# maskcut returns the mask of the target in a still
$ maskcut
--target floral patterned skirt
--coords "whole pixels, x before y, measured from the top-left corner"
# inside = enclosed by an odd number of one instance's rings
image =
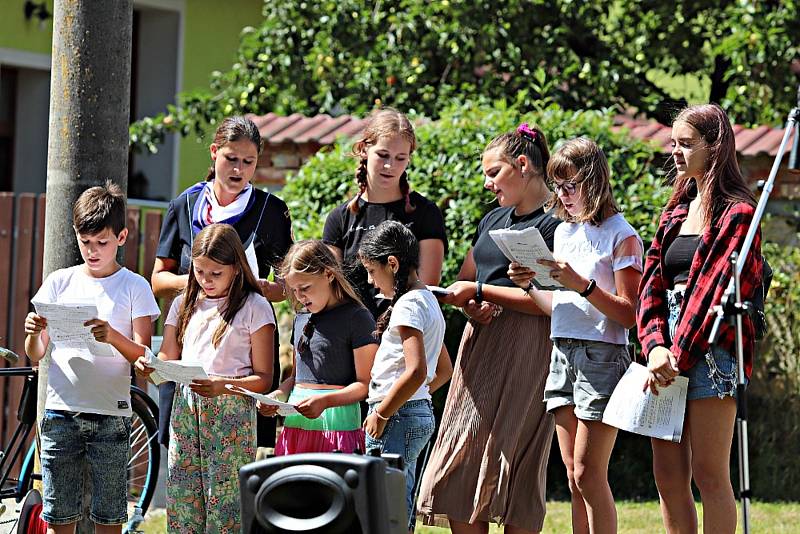
[[[212,398],[201,397],[184,385],[176,387],[171,419],[166,494],[168,532],[187,534],[218,533],[240,533],[241,525],[238,474],[241,467],[255,460],[256,450],[256,416],[255,403],[251,398],[234,395],[222,395]]]

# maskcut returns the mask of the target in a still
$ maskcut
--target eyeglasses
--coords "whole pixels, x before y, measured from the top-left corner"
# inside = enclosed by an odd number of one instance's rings
[[[561,183],[553,181],[551,184],[556,195],[558,195],[561,190],[568,196],[573,195],[576,191],[577,187],[580,182],[570,181]]]

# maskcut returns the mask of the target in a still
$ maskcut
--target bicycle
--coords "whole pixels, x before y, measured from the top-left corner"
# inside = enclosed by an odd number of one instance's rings
[[[28,528],[34,521],[40,511],[41,500],[36,490],[32,490],[33,480],[41,480],[41,473],[34,473],[35,443],[28,448],[17,478],[11,476],[15,465],[22,455],[27,439],[36,424],[37,398],[37,369],[30,367],[0,368],[0,377],[22,376],[25,380],[17,413],[17,426],[9,443],[4,447],[0,447],[0,499],[14,498],[18,504],[25,498],[19,517],[5,521],[16,527],[17,534],[41,534],[35,527]],[[161,452],[157,437],[158,405],[143,389],[131,384],[132,422],[128,468],[128,514],[130,519],[122,531],[133,533],[138,527],[151,502],[157,483]]]

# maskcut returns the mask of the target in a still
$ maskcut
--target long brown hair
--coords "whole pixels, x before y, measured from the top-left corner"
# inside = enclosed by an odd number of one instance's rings
[[[359,209],[358,202],[367,189],[367,149],[378,142],[382,138],[400,136],[410,144],[409,157],[416,147],[416,138],[413,126],[407,117],[399,111],[390,107],[382,107],[372,112],[368,118],[366,125],[359,138],[354,144],[350,155],[359,159],[355,175],[356,181],[359,188],[359,193],[348,205],[351,212],[358,213]],[[410,185],[407,178],[407,173],[404,171],[400,178],[400,189],[405,201],[405,210],[407,214],[413,212],[415,208],[410,201]]]
[[[261,153],[263,144],[258,128],[253,121],[246,117],[242,116],[233,116],[224,119],[217,129],[214,136],[213,143],[219,148],[224,147],[227,143],[242,140],[248,140],[255,145],[258,154]],[[206,181],[213,179],[215,176],[215,170],[213,161],[206,176]]]
[[[607,218],[621,211],[613,197],[610,181],[610,169],[604,152],[594,141],[585,137],[579,137],[563,143],[549,160],[548,167],[548,175],[552,181],[569,182],[576,184],[576,193],[580,194],[584,202],[584,212],[576,217],[569,214],[558,197],[555,188],[548,206],[555,207],[555,216],[567,222],[589,222],[597,226]]]
[[[362,306],[364,306],[358,295],[346,278],[342,271],[340,263],[329,247],[319,240],[303,240],[292,245],[284,258],[280,268],[280,276],[285,280],[290,273],[298,273],[323,276],[330,273],[333,278],[330,283],[335,298],[340,302],[348,299]],[[303,307],[296,299],[292,291],[286,291],[295,311],[299,311]]]
[[[681,111],[672,124],[683,122],[697,130],[708,146],[707,167],[704,174],[705,191],[702,200],[702,210],[707,224],[717,220],[731,203],[742,202],[755,206],[756,200],[742,175],[736,158],[735,139],[732,127],[724,110],[716,104],[702,104],[688,107]],[[693,198],[696,185],[692,176],[676,179],[673,188],[673,192],[665,208],[670,209],[679,204],[687,203]]]
[[[210,224],[198,233],[193,242],[191,254],[192,260],[203,257],[223,265],[233,265],[236,272],[229,288],[225,303],[221,308],[221,321],[212,338],[214,348],[218,347],[227,329],[240,309],[244,306],[250,293],[262,294],[257,282],[248,264],[243,246],[235,229],[229,224]],[[176,335],[179,347],[183,347],[183,339],[190,320],[197,308],[199,300],[204,296],[201,287],[194,274],[194,269],[190,268],[188,275],[188,282],[180,309]]]

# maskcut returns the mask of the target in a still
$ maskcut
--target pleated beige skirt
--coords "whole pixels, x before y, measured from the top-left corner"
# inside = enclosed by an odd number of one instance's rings
[[[467,523],[479,521],[500,523],[535,531],[542,530],[545,513],[546,470],[554,429],[553,417],[545,412],[543,392],[549,369],[551,349],[549,318],[505,310],[492,323],[483,326],[470,320],[464,331],[437,439],[422,479],[418,512],[424,524],[448,527],[448,518]]]

